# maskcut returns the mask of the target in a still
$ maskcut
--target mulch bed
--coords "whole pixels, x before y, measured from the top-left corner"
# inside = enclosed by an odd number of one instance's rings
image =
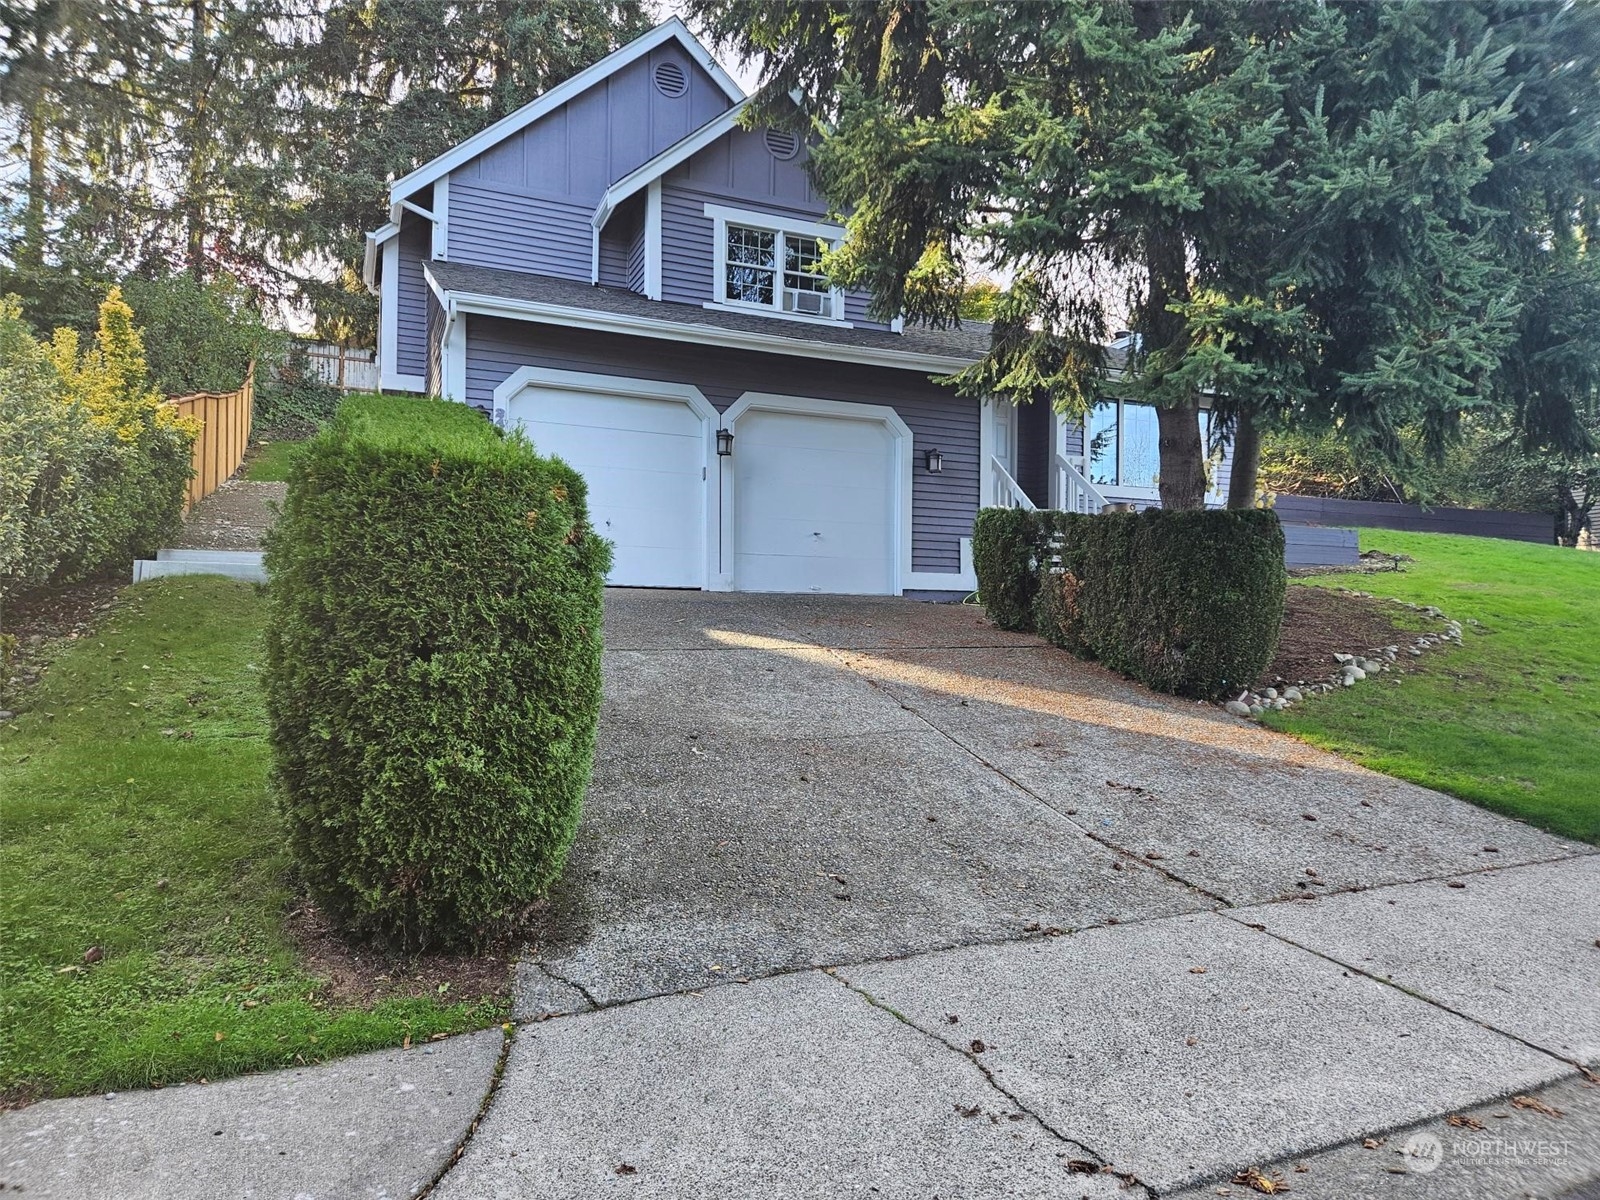
[[[467,1003],[489,999],[504,999],[510,995],[513,967],[518,957],[514,946],[489,947],[481,954],[427,954],[401,959],[388,957],[367,946],[348,942],[310,900],[303,900],[287,914],[286,927],[299,952],[302,967],[308,974],[326,979],[320,995],[336,1003],[366,1006],[391,998],[423,998]],[[439,987],[448,983],[448,990],[441,995]]]
[[[1334,653],[1362,653],[1393,644],[1404,646],[1416,640],[1416,630],[1399,623],[1411,615],[1410,611],[1390,602],[1366,597],[1358,597],[1327,588],[1291,585],[1287,590],[1285,613],[1279,645],[1274,659],[1259,678],[1257,688],[1324,681],[1339,668]]]

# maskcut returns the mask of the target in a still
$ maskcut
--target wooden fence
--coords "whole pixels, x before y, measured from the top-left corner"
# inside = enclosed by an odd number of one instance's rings
[[[238,469],[243,460],[251,428],[255,382],[253,363],[243,386],[230,393],[200,393],[170,398],[168,402],[180,415],[198,417],[202,427],[194,442],[192,459],[193,471],[185,497],[185,510],[212,492]]]
[[[1279,495],[1273,505],[1284,524],[1368,527],[1420,532],[1440,532],[1550,544],[1554,542],[1554,518],[1550,514],[1437,507],[1426,509],[1410,504],[1356,501],[1332,498]]]
[[[313,372],[323,381],[338,388],[343,392],[378,390],[380,379],[375,351],[342,346],[335,344],[303,341],[299,344],[306,352]]]

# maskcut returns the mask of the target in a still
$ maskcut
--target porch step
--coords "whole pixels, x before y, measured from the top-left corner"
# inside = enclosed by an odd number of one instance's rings
[[[221,575],[249,582],[266,583],[267,576],[260,551],[191,551],[162,549],[155,560],[135,560],[133,567],[133,582],[137,583],[156,578],[184,575]]]

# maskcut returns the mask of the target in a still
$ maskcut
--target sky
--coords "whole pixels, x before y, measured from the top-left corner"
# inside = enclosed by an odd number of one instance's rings
[[[719,63],[747,94],[752,93],[759,82],[759,68],[757,63],[743,64],[728,50],[711,45],[687,11],[688,5],[681,0],[653,0],[648,6],[658,21],[677,16],[684,20],[694,34],[701,39]]]

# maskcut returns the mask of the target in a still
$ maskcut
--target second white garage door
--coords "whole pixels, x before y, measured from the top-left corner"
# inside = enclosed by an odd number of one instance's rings
[[[885,594],[893,591],[895,438],[883,422],[753,408],[738,417],[734,453],[734,587],[741,591]]]
[[[702,587],[704,578],[705,494],[705,434],[701,419],[688,404],[676,400],[529,386],[512,398],[507,412],[512,423],[521,425],[539,452],[561,457],[587,481],[590,518],[596,531],[615,545],[610,584],[619,586]]]

